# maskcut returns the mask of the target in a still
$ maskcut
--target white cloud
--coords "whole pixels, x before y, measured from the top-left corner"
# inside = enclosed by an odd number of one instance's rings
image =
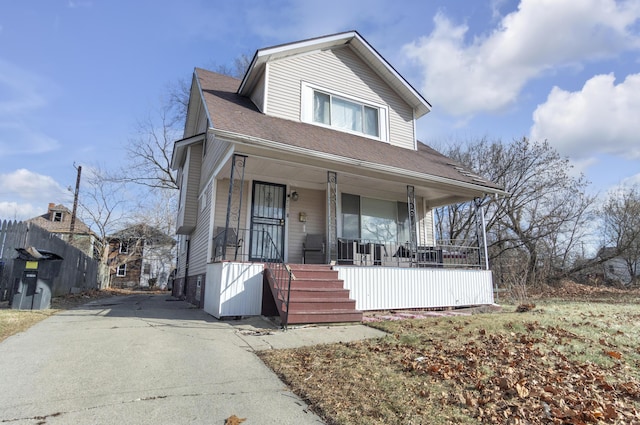
[[[72,194],[55,181],[52,177],[39,174],[26,169],[19,169],[10,173],[0,174],[0,180],[3,184],[0,188],[0,220],[6,219],[11,220],[23,220],[37,216],[46,212],[47,206],[50,202],[57,203],[69,203],[72,199]]]
[[[580,91],[572,92],[566,91],[556,87],[552,89],[545,103],[539,105],[533,114],[534,125],[531,130],[531,138],[535,140],[548,139],[560,153],[575,158],[587,158],[597,153],[606,153],[629,158],[640,159],[640,143],[638,139],[640,132],[640,120],[638,116],[640,109],[640,74],[628,75],[624,81],[616,85],[614,74],[595,76],[586,82]]]
[[[497,111],[509,106],[516,100],[524,85],[531,80],[556,67],[578,65],[585,61],[614,56],[620,52],[640,47],[640,39],[629,30],[640,17],[640,5],[638,1],[618,3],[613,0],[585,0],[578,2],[570,0],[521,0],[517,10],[505,16],[488,35],[469,38],[467,25],[456,25],[441,13],[434,17],[435,27],[431,34],[405,46],[403,50],[408,57],[420,64],[423,70],[423,93],[437,106],[455,115],[468,115],[483,111]]]
[[[25,169],[19,169],[10,173],[4,174],[0,174],[0,181],[2,181],[2,187],[0,190],[0,198],[5,198],[18,199],[21,201],[39,202],[45,205],[51,202],[62,202],[68,200],[71,196],[70,192],[64,188],[51,177],[44,175]]]
[[[35,217],[44,213],[47,209],[37,208],[29,203],[24,203],[0,201],[0,221],[5,220],[16,220],[20,221]]]

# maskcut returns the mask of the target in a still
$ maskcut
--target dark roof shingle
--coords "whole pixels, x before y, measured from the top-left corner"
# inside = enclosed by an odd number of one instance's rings
[[[241,80],[199,68],[198,67],[195,72],[214,128],[231,132],[352,159],[406,170],[410,172],[426,174],[497,190],[502,190],[499,186],[464,169],[462,165],[419,142],[417,151],[399,147],[367,138],[314,125],[262,114],[249,98],[236,94]]]

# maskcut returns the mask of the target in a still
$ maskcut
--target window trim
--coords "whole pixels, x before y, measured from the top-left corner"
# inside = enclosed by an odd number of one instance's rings
[[[129,242],[126,242],[121,240],[120,243],[118,252],[122,254],[128,254],[129,252]]]
[[[118,265],[116,268],[116,277],[126,277],[127,266],[126,263],[124,264]]]
[[[301,113],[300,119],[303,122],[363,137],[389,143],[389,127],[388,123],[389,117],[389,106],[385,105],[363,99],[308,83],[303,81],[301,84],[301,105],[300,109]],[[319,92],[334,97],[375,109],[378,111],[378,126],[379,136],[374,136],[361,132],[338,127],[314,121],[313,106],[315,92]]]

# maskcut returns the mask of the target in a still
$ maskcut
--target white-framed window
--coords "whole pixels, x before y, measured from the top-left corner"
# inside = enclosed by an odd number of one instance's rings
[[[119,253],[123,253],[125,254],[129,252],[129,245],[128,241],[120,241]]]
[[[61,212],[53,212],[53,216],[52,221],[57,222],[62,222],[63,217],[63,213]]]
[[[388,141],[387,126],[388,107],[346,95],[319,88],[303,82],[302,89],[301,117],[302,121],[332,128],[338,130],[356,134],[384,141]]]
[[[126,264],[123,264],[118,266],[116,272],[116,276],[121,277],[125,277],[126,275]]]

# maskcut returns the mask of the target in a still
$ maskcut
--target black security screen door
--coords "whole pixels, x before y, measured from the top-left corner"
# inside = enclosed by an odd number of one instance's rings
[[[285,197],[286,187],[282,185],[260,182],[254,182],[252,196],[251,238],[250,245],[250,254],[251,260],[257,261],[266,260],[277,260],[283,256],[284,246],[285,202]],[[265,233],[269,234],[275,247],[271,243]]]

